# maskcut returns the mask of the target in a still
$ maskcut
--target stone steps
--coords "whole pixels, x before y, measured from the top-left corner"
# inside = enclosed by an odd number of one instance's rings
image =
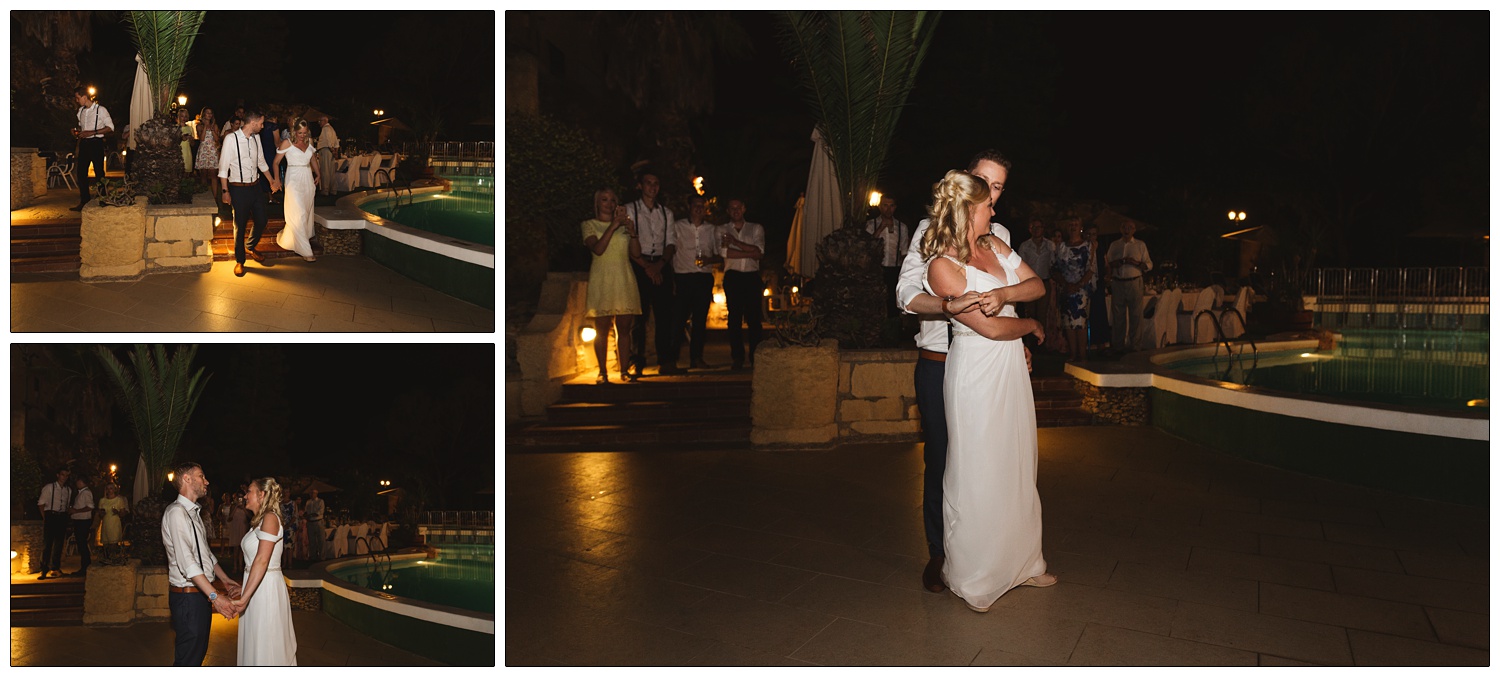
[[[691,374],[679,376],[648,376],[636,382],[599,385],[588,383],[564,384],[561,400],[547,407],[546,421],[523,426],[508,438],[508,445],[523,451],[598,451],[726,449],[749,448],[751,392],[750,373],[732,374]]]
[[[26,220],[13,222],[11,228],[11,273],[66,272],[77,272],[81,265],[80,251],[81,243],[80,231],[81,219],[66,219]]]
[[[299,256],[294,252],[281,248],[275,241],[276,236],[285,226],[284,219],[270,218],[256,250],[268,258],[282,258]],[[224,220],[215,228],[212,248],[214,261],[234,261],[234,225],[232,220]],[[312,242],[315,255],[323,253],[319,241],[315,238]]]
[[[11,607],[10,618],[12,627],[81,626],[83,617],[85,583],[83,578],[64,578],[39,581],[13,581],[11,588]]]

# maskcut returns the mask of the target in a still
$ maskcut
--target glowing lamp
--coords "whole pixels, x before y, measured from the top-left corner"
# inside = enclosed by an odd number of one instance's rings
[[[869,195],[869,205],[873,207],[878,207],[883,197],[881,192],[872,190]]]
[[[767,289],[763,289],[763,297],[769,297],[772,295],[770,289],[766,288]]]
[[[791,288],[791,293],[795,294],[799,293],[799,289],[796,285]]]
[[[89,86],[87,89],[88,93],[91,98],[95,96],[97,91],[94,86]]]
[[[700,176],[694,178],[693,184],[694,188],[698,195],[704,195],[705,193],[703,186],[704,181],[704,177]]]
[[[10,553],[11,559],[15,559],[19,556],[18,555],[17,551],[11,549]]]
[[[185,106],[187,102],[187,97],[184,95],[178,95],[177,100],[179,106]]]
[[[167,479],[170,483],[171,482],[175,481],[175,475],[172,471],[167,474]]]
[[[597,331],[592,327],[584,327],[581,331],[580,335],[582,340],[585,342],[591,342],[596,339]]]
[[[713,296],[714,303],[719,303],[721,304],[726,302],[726,295],[722,292],[716,292]]]
[[[115,473],[117,469],[117,465],[115,464],[111,464],[109,469],[111,473]]]

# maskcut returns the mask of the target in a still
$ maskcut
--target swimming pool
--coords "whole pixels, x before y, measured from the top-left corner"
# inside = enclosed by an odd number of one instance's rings
[[[403,224],[440,235],[478,244],[493,246],[495,241],[495,183],[492,177],[445,176],[453,188],[449,192],[408,195],[399,195],[368,202],[360,205],[367,211]]]
[[[385,560],[379,557],[368,560],[362,565],[341,568],[333,572],[337,577],[365,588],[397,596],[485,613],[494,613],[495,572],[494,549],[493,545],[446,545],[438,549],[438,557],[434,559]]]
[[[360,556],[319,563],[310,571],[316,580],[307,582],[321,588],[323,611],[351,627],[384,642],[453,665],[493,665],[495,642],[494,613],[494,546],[439,547],[435,558],[422,548],[404,550],[391,555]]]
[[[1431,383],[1430,375],[1447,368],[1442,360],[1431,360],[1436,366],[1409,366],[1406,357],[1427,352],[1463,356],[1443,359],[1451,363],[1472,359],[1470,349],[1450,352],[1434,348],[1477,348],[1473,338],[1425,336],[1409,333],[1346,336],[1341,349],[1319,351],[1318,340],[1289,338],[1258,343],[1259,358],[1247,342],[1233,342],[1234,359],[1226,356],[1224,345],[1193,345],[1135,354],[1118,363],[1068,364],[1066,372],[1095,388],[1105,398],[1145,395],[1148,408],[1144,422],[1182,438],[1253,461],[1321,477],[1426,498],[1470,505],[1486,505],[1489,492],[1489,415],[1487,406],[1457,406],[1454,397],[1438,397],[1451,406],[1378,401],[1419,389],[1411,383]],[[1433,388],[1472,387],[1474,376],[1454,375]],[[1296,388],[1308,383],[1344,386],[1312,392]],[[1367,388],[1371,384],[1392,384],[1381,393]],[[1259,366],[1265,366],[1272,376],[1263,376]],[[1371,371],[1368,361],[1383,362]],[[1487,374],[1481,391],[1487,395]]]
[[[1422,330],[1344,330],[1331,350],[1260,351],[1242,354],[1232,359],[1219,355],[1170,362],[1172,370],[1204,378],[1284,392],[1326,396],[1349,400],[1460,411],[1488,406],[1488,333],[1484,331],[1451,332]]]

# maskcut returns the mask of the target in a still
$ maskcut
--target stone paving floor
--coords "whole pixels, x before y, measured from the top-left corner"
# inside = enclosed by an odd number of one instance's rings
[[[1413,499],[1260,466],[1145,428],[1098,426],[1039,430],[1045,556],[1060,585],[1012,590],[987,614],[972,613],[954,595],[925,592],[919,578],[927,556],[920,522],[921,445],[850,445],[828,451],[506,454],[505,665],[1332,665],[1489,665],[1489,511]]]
[[[361,256],[325,256],[312,263],[295,257],[268,260],[266,265],[247,260],[245,277],[233,276],[233,261],[215,262],[210,272],[151,275],[137,282],[84,283],[75,274],[43,273],[11,275],[11,328],[12,332],[449,332],[494,332],[494,311],[445,295]]]

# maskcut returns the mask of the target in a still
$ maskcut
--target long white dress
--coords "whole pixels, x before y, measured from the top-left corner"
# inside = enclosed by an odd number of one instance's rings
[[[1048,570],[1041,549],[1041,506],[1036,487],[1037,465],[1037,431],[1033,396],[1021,339],[995,342],[952,319],[953,338],[945,365],[944,402],[949,438],[948,455],[943,484],[944,544],[947,558],[942,572],[951,590],[975,608],[989,608],[1003,593]],[[1021,282],[1016,272],[1022,260],[1013,250],[1009,257],[1000,258],[1006,279],[1002,281],[973,266],[964,266],[966,290],[982,292]],[[928,265],[959,265],[955,259],[933,260]],[[1004,306],[1003,317],[1017,317],[1013,305]]]
[[[261,540],[276,542],[266,574],[256,589],[238,623],[238,666],[296,666],[297,643],[291,616],[289,595],[281,567],[284,540],[278,535],[267,534],[258,527],[247,532],[240,544],[244,557],[246,572],[250,570]]]
[[[310,241],[314,233],[313,215],[315,186],[310,166],[316,150],[310,145],[306,150],[300,150],[293,144],[282,150],[278,149],[276,153],[285,155],[288,165],[284,178],[285,202],[285,225],[276,238],[276,243],[285,250],[294,251],[305,258],[314,256]]]

